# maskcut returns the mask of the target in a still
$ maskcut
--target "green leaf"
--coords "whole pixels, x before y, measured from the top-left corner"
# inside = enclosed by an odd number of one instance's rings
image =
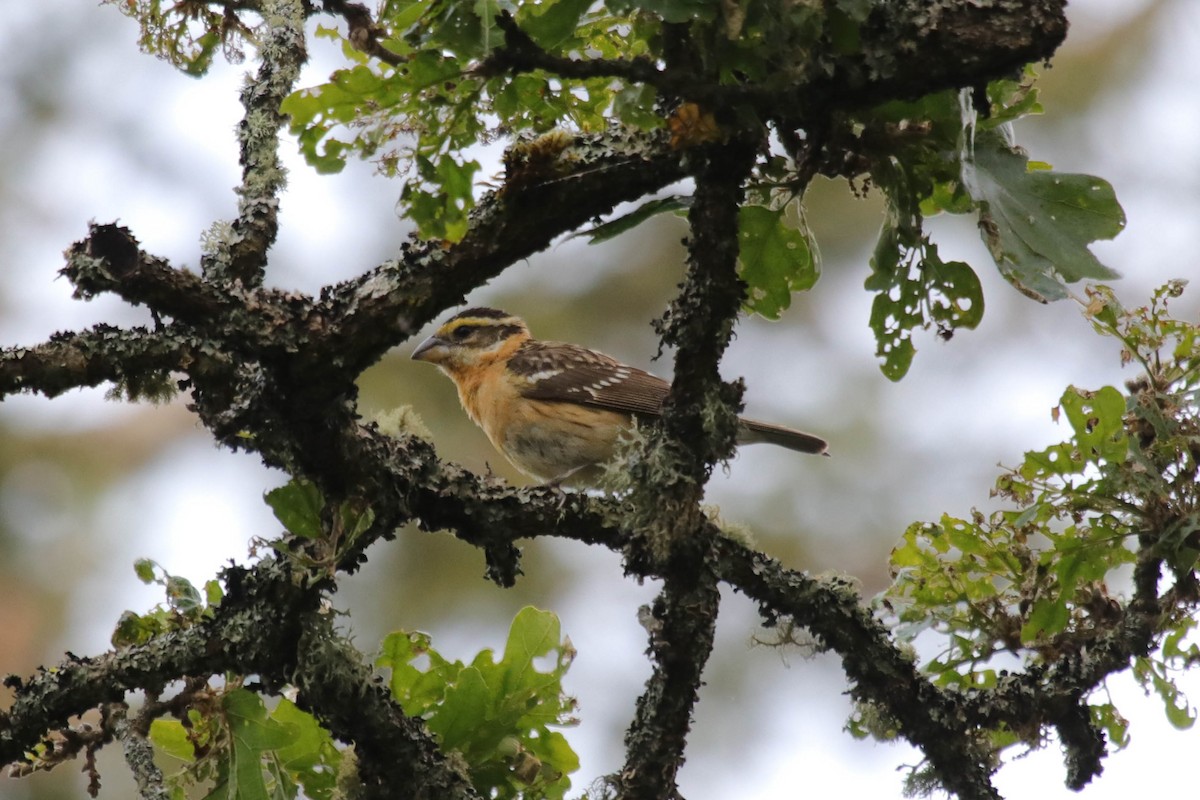
[[[675,213],[686,212],[691,206],[693,198],[675,195],[655,199],[645,202],[633,211],[584,231],[577,232],[570,237],[588,236],[588,244],[593,245],[608,241],[638,226],[649,218],[664,213]]]
[[[263,755],[293,743],[298,737],[298,733],[270,718],[261,698],[256,694],[244,689],[234,689],[223,696],[222,703],[230,738],[230,746],[219,753],[222,758],[221,771],[225,779],[208,796],[235,798],[239,800],[267,800],[272,797],[264,770]]]
[[[142,558],[136,560],[134,565],[135,573],[139,579],[145,584],[149,585],[155,581],[155,568],[156,564],[153,560]]]
[[[164,611],[153,611],[145,615],[140,615],[128,610],[121,614],[110,640],[114,647],[119,648],[143,644],[170,628]]]
[[[497,745],[500,737],[494,723],[494,690],[489,687],[479,669],[469,665],[459,672],[453,684],[447,687],[443,700],[438,709],[428,720],[428,728],[439,736],[446,748],[468,754],[476,752],[484,745]]]
[[[291,780],[303,787],[305,796],[314,800],[330,800],[335,792],[341,753],[335,745],[330,733],[321,726],[313,716],[303,711],[286,699],[281,699],[275,709],[270,715],[270,719],[284,728],[291,738],[289,742],[275,749],[275,756],[282,771]]]
[[[1069,475],[1079,473],[1087,463],[1070,443],[1061,443],[1049,447],[1044,450],[1027,452],[1020,473],[1027,479]]]
[[[166,591],[168,604],[185,616],[194,616],[203,609],[204,604],[199,592],[187,579],[177,576],[168,575],[166,582]]]
[[[748,286],[747,309],[769,319],[779,319],[783,311],[790,306],[792,292],[810,289],[819,278],[819,262],[814,244],[806,228],[788,224],[784,217],[789,207],[795,209],[799,220],[798,200],[777,210],[758,205],[745,205],[739,211],[739,247],[740,275]]]
[[[560,622],[555,614],[528,606],[519,611],[511,626],[502,663],[504,667],[504,690],[509,693],[529,688],[541,688],[554,680],[554,673],[540,673],[533,664],[534,659],[547,655],[560,646]]]
[[[224,597],[223,589],[218,581],[214,579],[206,582],[204,587],[206,605],[211,608],[220,604]]]
[[[1065,598],[1061,597],[1043,598],[1036,602],[1021,630],[1021,639],[1023,643],[1030,643],[1044,637],[1052,636],[1065,628],[1069,621],[1070,617]]]
[[[1193,617],[1184,617],[1175,623],[1174,627],[1163,641],[1162,648],[1163,657],[1168,660],[1181,659],[1186,663],[1191,662],[1200,663],[1200,644],[1187,641],[1187,637],[1200,625],[1200,621]]]
[[[155,747],[176,759],[190,763],[195,760],[195,749],[187,730],[180,721],[172,719],[157,718],[152,720],[149,732],[149,738]]]
[[[260,751],[276,749],[292,743],[296,739],[296,734],[274,720],[270,719],[265,705],[260,695],[245,689],[235,689],[223,695],[222,706],[231,732],[238,743],[248,750]]]
[[[1100,263],[1087,247],[1092,241],[1114,238],[1124,227],[1125,217],[1110,184],[1094,176],[1030,170],[1027,157],[1009,146],[998,132],[979,130],[975,134],[973,151],[964,154],[962,168],[963,184],[979,206],[980,227],[985,241],[1004,276],[1019,289],[1039,299],[1052,300],[1067,297],[1066,284],[1087,278],[1106,279],[1118,277],[1117,273]]]
[[[1125,397],[1115,387],[1107,386],[1096,392],[1082,392],[1072,387],[1063,394],[1060,403],[1080,445],[1089,449],[1098,458],[1113,463],[1125,462],[1128,454],[1128,438],[1125,433],[1124,418],[1126,411]]]
[[[1021,81],[1003,79],[990,82],[987,88],[987,96],[992,112],[987,119],[979,121],[980,127],[991,129],[1010,123],[1028,115],[1041,114],[1043,110],[1038,99],[1038,91],[1034,84],[1037,76],[1033,65],[1026,65]]]
[[[518,6],[517,20],[522,30],[544,49],[553,50],[572,37],[580,20],[591,4],[592,0],[546,0],[537,4],[523,3]]]
[[[415,24],[431,7],[435,0],[385,0],[380,11],[379,18],[381,23],[386,22],[394,34],[403,33]]]
[[[891,213],[881,232],[871,263],[872,273],[864,284],[866,289],[876,292],[869,323],[876,337],[877,355],[882,358],[881,371],[891,380],[899,380],[907,373],[916,350],[912,342],[913,331],[935,325],[943,339],[948,339],[959,328],[974,329],[981,320],[984,312],[983,291],[978,277],[968,264],[956,261],[946,262],[941,259],[936,246],[917,230],[898,224],[897,214]]]
[[[1103,729],[1112,743],[1119,749],[1123,749],[1129,744],[1130,738],[1128,732],[1129,722],[1117,710],[1114,705],[1106,703],[1088,706],[1093,724]]]
[[[364,533],[369,530],[375,519],[375,514],[373,509],[362,501],[345,501],[339,508],[339,514],[344,544],[349,544],[353,542]]]
[[[264,498],[276,517],[291,534],[305,538],[316,538],[322,535],[323,529],[320,514],[326,503],[320,491],[311,481],[297,478],[265,494]]]
[[[861,50],[861,25],[866,19],[860,8],[842,8],[837,6],[828,9],[826,24],[826,29],[831,43],[835,52],[845,55],[855,53]]]
[[[612,113],[619,121],[636,129],[650,130],[663,126],[665,122],[664,118],[658,114],[655,108],[657,93],[656,89],[649,85],[636,85],[623,88],[613,96]]]
[[[1197,718],[1186,698],[1169,676],[1166,665],[1152,658],[1136,658],[1134,664],[1134,674],[1143,685],[1150,684],[1163,701],[1165,713],[1170,724],[1179,730],[1187,730],[1193,726]]]
[[[422,677],[428,674],[410,663],[431,650],[431,639],[427,633],[399,631],[391,633],[384,639],[379,657],[375,660],[376,666],[391,669],[390,692],[410,716],[423,716],[428,708],[441,696],[444,686],[432,693],[417,692],[417,687]]]

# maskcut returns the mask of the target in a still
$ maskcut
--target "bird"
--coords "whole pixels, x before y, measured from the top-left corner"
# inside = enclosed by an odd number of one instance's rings
[[[595,487],[600,483],[621,439],[636,423],[659,417],[671,385],[664,379],[603,354],[577,345],[533,338],[526,323],[519,317],[494,308],[474,307],[455,314],[415,348],[410,358],[436,365],[455,383],[463,410],[516,469],[541,482],[556,486]],[[828,455],[828,443],[820,437],[779,425],[739,417],[738,444],[768,443],[805,453]]]

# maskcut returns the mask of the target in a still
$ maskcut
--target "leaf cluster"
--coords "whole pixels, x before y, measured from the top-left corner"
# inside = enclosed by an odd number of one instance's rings
[[[210,618],[223,597],[223,591],[218,581],[210,580],[205,583],[203,596],[187,578],[169,574],[159,565],[148,559],[138,559],[135,563],[135,572],[140,580],[147,585],[154,583],[163,586],[166,594],[166,605],[161,604],[141,615],[127,610],[120,617],[111,638],[113,646],[119,648],[142,644],[171,631],[186,629],[206,618]]]
[[[137,20],[140,28],[139,45],[143,50],[165,60],[188,75],[198,77],[207,73],[219,51],[232,63],[240,63],[244,57],[241,45],[245,43],[255,44],[254,29],[245,23],[230,4],[222,4],[216,9],[212,3],[200,0],[101,0],[118,7],[121,12]]]
[[[497,661],[491,650],[483,650],[468,664],[448,660],[432,649],[429,635],[417,632],[396,632],[385,638],[376,666],[391,669],[390,690],[408,714],[423,719],[447,752],[457,753],[466,764],[473,783],[482,796],[501,798],[535,797],[562,798],[570,785],[568,775],[579,768],[578,758],[561,733],[550,728],[578,724],[573,717],[576,701],[563,693],[562,680],[575,654],[568,639],[562,639],[557,616],[526,606],[513,620],[502,657]],[[539,669],[536,662],[549,658],[548,669]]]
[[[820,257],[799,200],[815,168],[829,174],[864,175],[887,196],[888,210],[864,287],[876,294],[870,322],[884,374],[899,380],[913,362],[913,331],[934,326],[943,338],[978,325],[985,308],[978,276],[969,264],[943,260],[923,227],[923,219],[940,212],[977,213],[981,232],[1005,278],[1040,301],[1066,296],[1066,282],[1116,276],[1087,250],[1088,242],[1115,236],[1124,216],[1108,184],[1091,176],[1051,173],[1010,144],[1006,126],[1039,108],[1031,70],[1021,79],[990,82],[974,109],[970,92],[944,91],[908,102],[892,101],[838,115],[799,139],[792,121],[779,109],[734,100],[715,117],[713,108],[674,97],[659,77],[670,68],[662,24],[691,22],[692,60],[711,71],[715,84],[778,91],[810,78],[818,63],[797,58],[822,43],[851,49],[869,10],[865,4],[831,4],[824,14],[813,7],[759,1],[742,6],[699,4],[517,4],[514,24],[547,61],[589,54],[602,76],[590,78],[552,77],[541,71],[498,71],[485,67],[512,46],[488,16],[491,6],[457,7],[453,14],[436,4],[388,4],[380,18],[384,45],[398,56],[395,64],[373,60],[344,43],[348,58],[360,61],[317,88],[301,90],[284,103],[305,155],[319,169],[340,169],[348,152],[370,157],[400,141],[380,162],[387,173],[409,171],[401,202],[423,235],[455,240],[462,235],[479,163],[461,154],[498,136],[591,130],[618,122],[628,130],[648,131],[667,122],[673,148],[689,148],[742,131],[776,131],[784,147],[762,153],[740,220],[740,261],[748,311],[778,320],[795,291],[809,290],[820,275]],[[592,242],[608,240],[656,213],[685,211],[690,198],[675,196],[650,200],[625,216],[592,230]],[[617,69],[642,59],[661,73]]]
[[[1091,288],[1085,312],[1098,331],[1121,341],[1123,364],[1134,360],[1146,371],[1123,392],[1109,385],[1094,391],[1068,387],[1054,413],[1070,427],[1065,441],[1027,454],[1021,464],[1000,475],[993,494],[1009,502],[1010,508],[911,525],[892,554],[893,584],[877,601],[897,623],[896,634],[915,643],[939,641],[942,649],[924,668],[941,686],[993,690],[1008,670],[1018,666],[1027,670],[1078,654],[1120,631],[1131,613],[1150,613],[1156,646],[1134,658],[1134,675],[1163,699],[1169,720],[1179,728],[1191,727],[1197,717],[1173,682],[1173,673],[1200,661],[1194,612],[1200,598],[1196,564],[1200,554],[1200,401],[1200,325],[1171,318],[1166,303],[1183,289],[1174,282],[1158,290],[1150,306],[1126,311],[1106,286]],[[1127,743],[1126,723],[1112,704],[1096,697],[1089,707],[1094,720],[1118,746]],[[994,746],[1039,742],[1040,730],[1005,730],[995,733]],[[1159,564],[1169,571],[1169,589],[1159,592]]]
[[[503,7],[497,2],[466,4],[429,0],[387,0],[374,24],[380,46],[392,56],[386,60],[369,58],[335,28],[319,27],[318,35],[340,42],[350,66],[336,71],[327,83],[296,92],[283,104],[305,157],[321,172],[341,170],[349,153],[375,160],[384,174],[405,176],[400,204],[425,236],[456,241],[466,232],[466,215],[474,205],[474,183],[480,164],[468,151],[502,136],[545,133],[560,126],[579,131],[603,130],[616,118],[628,124],[653,125],[653,116],[609,77],[586,78],[570,84],[545,74],[489,74],[482,64],[505,42],[496,20]],[[544,3],[523,3],[515,6],[515,21],[537,46],[560,52],[592,53],[605,58],[646,52],[644,23],[596,8],[587,0],[555,0]]]
[[[304,569],[320,569],[331,573],[340,559],[374,523],[375,515],[372,509],[361,500],[352,498],[333,506],[327,502],[323,493],[310,479],[294,478],[289,482],[266,493],[264,500],[287,532],[302,542],[300,547],[291,546],[295,543],[277,539],[266,543]]]
[[[1084,279],[1112,279],[1117,274],[1099,262],[1087,247],[1093,240],[1113,238],[1124,227],[1124,215],[1108,182],[1091,176],[1053,172],[1045,163],[1033,162],[1011,142],[1011,123],[1029,114],[1040,112],[1032,69],[1027,69],[1021,81],[997,80],[988,85],[979,110],[970,91],[936,93],[916,101],[887,103],[855,119],[865,171],[887,198],[887,212],[865,287],[876,294],[870,320],[884,374],[896,381],[907,372],[915,353],[912,331],[935,326],[940,336],[949,339],[957,329],[974,329],[983,318],[984,300],[978,276],[970,264],[942,260],[922,221],[939,213],[977,214],[981,234],[1003,276],[1016,288],[1040,303],[1067,297],[1066,284]]]
[[[237,685],[223,689],[194,692],[180,719],[157,718],[150,724],[149,739],[163,755],[182,765],[167,778],[173,799],[190,796],[190,787],[206,786],[206,798],[238,798],[242,800],[279,800],[303,796],[317,800],[331,800],[335,795],[343,760],[352,763],[335,744],[330,735],[317,721],[286,698],[280,698],[270,710],[259,694]]]

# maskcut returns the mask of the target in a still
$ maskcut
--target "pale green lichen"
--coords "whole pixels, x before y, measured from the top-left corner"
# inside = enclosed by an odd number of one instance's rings
[[[353,743],[342,750],[338,765],[335,786],[331,795],[331,800],[360,800],[364,793],[358,770],[358,759]]]
[[[627,495],[636,485],[634,465],[641,461],[646,450],[647,438],[646,433],[636,419],[630,427],[621,433],[617,440],[612,458],[601,466],[601,472],[596,487],[617,496]]]
[[[705,504],[700,508],[706,517],[719,529],[721,535],[749,549],[757,549],[755,538],[749,526],[742,523],[728,520],[722,516],[720,507],[714,504]]]
[[[200,235],[200,244],[205,258],[220,264],[227,264],[231,258],[230,254],[233,244],[242,238],[234,230],[232,221],[224,219],[217,219]]]
[[[399,438],[406,435],[415,437],[428,441],[433,441],[433,435],[417,412],[410,405],[402,405],[397,407],[378,412],[372,419],[382,433],[395,438]]]

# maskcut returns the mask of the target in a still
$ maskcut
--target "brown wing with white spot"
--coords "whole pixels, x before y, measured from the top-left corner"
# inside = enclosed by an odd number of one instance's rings
[[[650,415],[658,415],[670,388],[666,381],[643,370],[625,365],[606,355],[571,344],[528,340],[509,361],[508,369],[527,383],[521,393],[523,397],[538,400],[571,402],[604,409]]]

